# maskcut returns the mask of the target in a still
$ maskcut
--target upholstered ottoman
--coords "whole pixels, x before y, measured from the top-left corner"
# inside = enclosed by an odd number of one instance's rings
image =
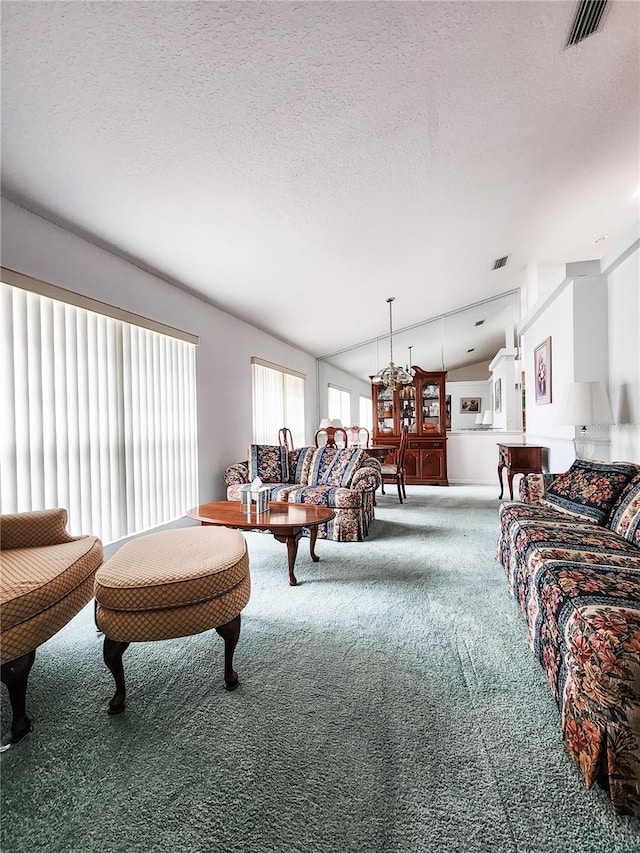
[[[223,637],[225,646],[224,685],[227,690],[236,689],[239,679],[233,668],[233,656],[240,632],[240,614],[250,597],[249,561],[245,539],[239,531],[223,528],[194,527],[145,535],[122,546],[98,571],[95,578],[96,620],[99,629],[104,632],[104,660],[115,679],[116,691],[109,704],[109,714],[119,714],[125,707],[125,684],[122,655],[130,643],[169,639],[191,635],[213,629]]]

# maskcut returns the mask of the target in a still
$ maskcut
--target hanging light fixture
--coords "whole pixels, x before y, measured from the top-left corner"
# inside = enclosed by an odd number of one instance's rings
[[[412,352],[413,346],[409,346],[408,349],[409,353],[408,362],[405,368],[408,375],[412,377],[412,381],[415,376],[415,372],[412,367]]]
[[[393,358],[393,340],[392,317],[392,303],[396,297],[390,297],[386,300],[389,305],[389,320],[390,330],[389,334],[390,350],[390,361],[389,365],[376,373],[372,380],[372,384],[380,384],[392,391],[400,385],[412,384],[413,378],[403,367],[394,365]]]

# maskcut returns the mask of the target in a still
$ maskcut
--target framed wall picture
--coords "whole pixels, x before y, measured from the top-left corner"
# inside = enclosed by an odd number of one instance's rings
[[[481,410],[481,398],[477,397],[462,397],[460,400],[460,414],[478,414]]]
[[[551,346],[551,337],[548,337],[534,349],[534,368],[535,390],[535,398],[536,404],[542,405],[552,403],[552,377]]]
[[[494,409],[496,413],[501,413],[502,409],[501,388],[501,378],[498,378],[494,384]]]

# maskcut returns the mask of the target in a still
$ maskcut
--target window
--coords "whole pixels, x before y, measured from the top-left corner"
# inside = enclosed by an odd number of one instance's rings
[[[176,519],[197,503],[196,347],[193,343],[16,286],[0,285],[0,361],[2,365],[3,403],[1,409],[0,464],[2,468],[0,507],[4,514],[59,506],[67,509],[72,534],[92,533],[107,543]],[[36,281],[3,269],[3,280]],[[43,291],[56,292],[56,288],[41,282]],[[78,301],[93,302],[78,295]]]
[[[339,419],[343,426],[351,426],[351,396],[349,391],[340,388],[336,386],[328,385],[328,418],[333,421]]]
[[[372,422],[372,399],[368,397],[359,396],[359,418],[358,425],[366,427],[371,432],[373,427]]]
[[[295,447],[304,446],[305,429],[304,418],[304,375],[256,358],[252,358],[253,418],[253,441],[257,444],[276,444],[278,440],[278,432],[283,427],[287,427],[292,434]]]

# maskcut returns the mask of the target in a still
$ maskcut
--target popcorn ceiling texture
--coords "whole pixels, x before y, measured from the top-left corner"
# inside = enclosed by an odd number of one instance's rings
[[[507,275],[533,261],[572,261],[594,256],[593,237],[624,225],[632,212],[620,200],[637,176],[638,15],[633,3],[613,3],[602,31],[570,51],[562,50],[574,3],[433,2],[243,3],[93,3],[3,4],[3,176],[5,193],[12,199],[99,240],[263,328],[320,355],[387,331],[383,300],[395,290],[397,328],[513,287]],[[340,289],[343,311],[327,328],[302,308],[328,285]],[[511,253],[508,270],[490,274],[494,258]],[[274,287],[288,298],[278,301],[265,298]],[[371,307],[362,308],[363,287]]]

